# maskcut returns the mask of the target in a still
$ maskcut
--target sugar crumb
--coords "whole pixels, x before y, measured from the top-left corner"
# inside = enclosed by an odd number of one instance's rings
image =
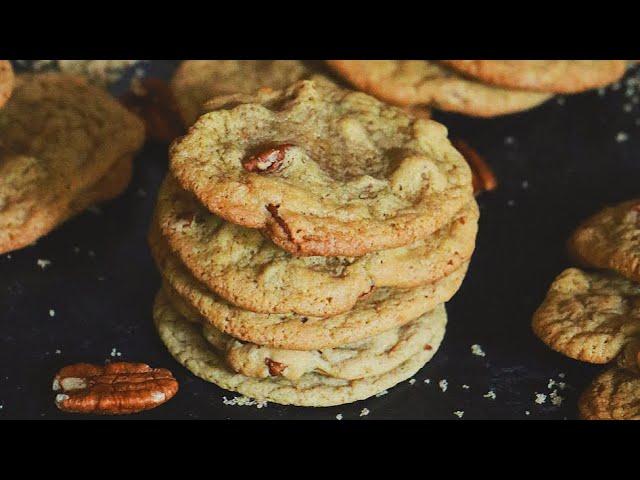
[[[343,415],[340,413],[336,415],[335,418],[339,421],[343,419]],[[257,407],[260,408],[262,407]],[[226,402],[225,404],[227,404]],[[225,399],[226,401],[226,398]]]
[[[228,399],[224,395],[222,399],[224,405],[235,406],[255,406],[259,409],[266,407],[269,403],[266,401],[261,401],[255,400],[245,396],[238,396]]]
[[[457,410],[459,411],[454,411],[453,414],[459,418],[462,418],[464,414],[464,411],[463,411]]]
[[[438,384],[442,392],[447,392],[446,391],[448,387],[448,381],[445,379],[441,379]]]
[[[535,403],[540,405],[545,403],[547,398],[547,395],[540,393],[535,392]]]
[[[475,344],[471,346],[471,350],[472,354],[478,356],[483,357],[487,356],[486,355],[482,348],[479,344]]]
[[[37,261],[37,265],[43,270],[50,266],[53,263],[49,260],[45,259],[38,259]]]
[[[367,416],[370,412],[371,411],[367,408],[363,408],[360,413],[359,415],[360,417]]]
[[[494,391],[492,389],[482,396],[485,398],[492,399],[490,400],[494,400],[496,399],[496,395]]]

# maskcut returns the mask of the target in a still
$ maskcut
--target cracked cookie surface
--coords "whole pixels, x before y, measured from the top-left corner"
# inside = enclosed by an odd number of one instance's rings
[[[119,162],[124,162],[124,166],[114,174],[121,181],[112,190],[120,190],[126,164],[144,142],[144,128],[141,122],[101,89],[86,84],[82,79],[62,74],[37,74],[18,77],[12,97],[0,113],[0,253],[26,246],[51,230],[77,210],[77,206],[83,203],[82,195],[91,190],[102,179],[106,179],[111,169]]]
[[[572,358],[593,363],[606,363],[616,358],[628,342],[640,336],[640,286],[612,273],[585,272],[574,268],[564,271],[554,280],[544,301],[533,316],[532,327],[537,336],[553,349]]]
[[[579,399],[579,410],[582,418],[590,420],[640,420],[640,340],[628,344],[618,359],[617,366],[604,372],[596,378]]]
[[[450,299],[459,288],[466,273],[468,263],[464,264],[448,276],[432,284],[408,289],[386,287],[375,289],[369,294],[361,298],[350,311],[329,317],[306,316],[292,313],[274,314],[254,313],[235,306],[209,290],[192,276],[186,268],[170,251],[167,245],[158,234],[152,231],[150,235],[151,251],[164,280],[177,292],[179,296],[195,309],[216,328],[242,341],[284,349],[305,350],[333,347],[361,340],[408,323]]]
[[[283,377],[253,378],[238,374],[229,369],[221,356],[203,336],[201,326],[186,320],[171,307],[163,296],[159,295],[154,306],[154,321],[162,341],[175,359],[197,376],[221,387],[260,400],[283,404],[290,404],[304,406],[328,406],[348,403],[367,398],[388,389],[412,376],[433,357],[436,349],[422,350],[388,372],[378,375],[352,380],[332,378],[314,373],[306,373],[295,382]]]
[[[627,62],[623,60],[444,60],[445,64],[464,74],[488,83],[508,88],[517,88],[534,91],[564,93],[575,93],[594,88],[601,87],[619,80],[624,74],[627,67]]]
[[[371,253],[361,257],[295,257],[275,245],[256,230],[229,223],[210,213],[190,194],[181,189],[175,180],[168,176],[160,189],[156,210],[156,218],[163,236],[172,250],[198,280],[230,302],[248,310],[266,313],[283,313],[292,312],[304,315],[326,316],[345,312],[375,287],[395,287],[408,288],[434,282],[450,274],[470,259],[474,248],[479,212],[474,199],[457,214],[450,223],[428,238],[403,247]]]
[[[273,348],[240,341],[226,334],[202,319],[201,315],[184,301],[172,288],[165,283],[162,293],[174,309],[189,321],[203,323],[203,335],[224,359],[228,367],[236,372],[249,377],[262,378],[281,376],[295,382],[307,373],[315,373],[325,376],[350,380],[383,374],[399,365],[424,349],[428,350],[437,349],[442,339],[446,322],[446,313],[443,305],[402,326],[381,333],[370,338],[332,348],[304,351]]]
[[[303,62],[295,60],[187,60],[180,64],[171,81],[171,86],[183,120],[186,126],[192,125],[200,115],[202,106],[206,101],[216,96],[238,93],[249,94],[262,87],[281,89],[300,79],[306,78],[311,75],[311,71]]]
[[[465,78],[452,70],[433,61],[417,60],[328,60],[329,66],[358,88],[385,101],[402,106],[413,105],[423,105],[473,116],[488,117],[518,112],[532,108],[548,100],[553,95],[542,93],[513,90],[496,87]]]
[[[569,253],[581,263],[593,267],[613,270],[634,281],[640,282],[640,199],[634,199],[606,208],[589,218],[578,227],[568,242]]]
[[[4,105],[9,98],[13,89],[14,83],[14,75],[13,70],[11,64],[8,60],[0,60],[0,108]]]
[[[170,150],[170,170],[185,189],[193,193],[211,211],[231,222],[251,228],[259,228],[280,247],[296,255],[357,256],[373,251],[406,245],[426,237],[448,223],[454,214],[472,199],[471,171],[463,158],[450,144],[445,127],[433,121],[413,118],[398,108],[389,106],[365,94],[337,88],[328,82],[300,81],[284,90],[256,94],[254,102],[233,103],[200,117],[186,136],[174,142]]]

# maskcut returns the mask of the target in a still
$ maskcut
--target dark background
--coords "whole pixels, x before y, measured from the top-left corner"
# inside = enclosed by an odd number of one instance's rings
[[[466,282],[448,306],[449,323],[445,339],[434,359],[416,375],[414,385],[404,381],[384,396],[337,407],[313,409],[270,404],[264,408],[224,405],[222,397],[232,398],[237,395],[196,378],[171,358],[155,333],[151,317],[152,301],[160,283],[145,241],[156,192],[167,167],[166,145],[149,143],[136,159],[134,179],[125,194],[95,211],[82,213],[31,247],[0,257],[0,419],[74,419],[86,417],[58,412],[50,386],[57,369],[76,362],[102,363],[106,360],[138,361],[170,369],[181,384],[177,396],[162,407],[127,418],[162,419],[332,419],[340,412],[344,419],[358,419],[363,407],[371,411],[365,419],[457,419],[453,411],[464,411],[464,419],[576,419],[578,395],[603,367],[572,361],[548,349],[531,332],[530,319],[554,277],[569,265],[564,244],[572,229],[583,219],[606,204],[633,198],[639,194],[640,156],[640,73],[637,68],[619,84],[598,92],[556,98],[531,111],[495,119],[476,119],[436,112],[433,117],[448,126],[451,138],[462,138],[482,154],[498,176],[498,190],[480,196],[481,216],[477,247]],[[566,382],[566,388],[557,392],[565,399],[560,406],[534,403],[536,393],[550,394],[549,379]],[[152,62],[151,75],[168,76],[175,62]],[[472,344],[479,344],[487,354],[483,358],[470,353]],[[52,261],[43,271],[37,264],[38,258]],[[445,393],[437,385],[442,378],[449,383]],[[490,390],[495,391],[495,400],[482,397]],[[621,142],[620,131],[629,137]]]

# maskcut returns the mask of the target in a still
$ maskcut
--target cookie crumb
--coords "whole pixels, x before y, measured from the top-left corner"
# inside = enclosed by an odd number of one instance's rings
[[[93,250],[89,250],[88,253],[89,256],[91,257],[95,257],[95,252]]]
[[[458,410],[459,411],[454,411],[453,414],[459,418],[462,418],[464,414],[464,411]]]
[[[469,385],[465,384],[463,384],[462,387],[462,389],[468,390],[470,388]]]
[[[448,381],[445,379],[441,379],[443,380],[440,380],[438,385],[442,391],[442,392],[446,392],[446,391],[448,387]]]
[[[49,311],[48,312],[50,317],[54,317],[55,315],[55,310],[53,309],[49,309]]]
[[[478,356],[483,357],[487,356],[486,355],[482,348],[479,344],[475,344],[471,346],[471,350],[472,354]]]
[[[525,413],[525,415],[529,416],[530,415],[530,411],[528,410],[526,410]]]
[[[112,357],[121,357],[122,355],[122,353],[120,352],[114,347],[111,352],[110,355]]]
[[[367,408],[363,408],[360,413],[359,415],[360,417],[367,416],[370,412],[371,411]]]
[[[559,373],[558,372],[558,377],[562,379],[566,378],[565,377],[565,373],[561,373],[563,372]]]
[[[37,261],[37,265],[43,270],[50,266],[53,263],[49,260],[45,259],[38,259]]]
[[[511,199],[507,201],[507,205],[510,207],[516,206],[515,205],[515,201]]]
[[[340,413],[335,416],[336,420],[338,420],[339,421],[343,419],[343,415]],[[260,408],[259,406],[258,408]]]
[[[511,145],[515,144],[515,138],[511,136],[507,136],[506,138],[505,136],[504,143],[507,145]]]
[[[55,354],[61,354],[61,350],[60,349],[56,349],[55,352]]]
[[[386,395],[388,392],[388,390],[384,390],[380,392],[375,395],[375,397],[380,397]]]
[[[490,400],[494,400],[496,399],[496,395],[494,391],[492,389],[482,396],[485,398],[492,399]]]
[[[230,399],[223,395],[223,404],[231,406],[255,406],[259,409],[266,407],[269,403],[266,401],[258,401],[245,396],[237,396]]]
[[[615,140],[619,143],[625,142],[627,141],[629,137],[627,133],[625,132],[619,132],[616,136]]]
[[[550,378],[547,387],[548,389],[552,389],[556,384],[555,380],[551,379]]]
[[[408,382],[410,385],[414,385],[416,383],[416,379],[415,378],[411,378]]]
[[[527,180],[523,180],[521,183],[521,188],[525,190],[529,188],[529,182]]]
[[[540,405],[545,403],[547,398],[547,395],[540,393],[535,392],[535,403]]]
[[[565,103],[565,98],[561,96],[558,96],[556,99],[558,105],[564,105]]]
[[[557,390],[553,390],[550,394],[549,397],[553,406],[560,406],[562,403],[564,399],[562,396],[558,395]]]
[[[426,384],[430,384],[431,382],[432,381],[428,378],[424,380],[425,385]]]

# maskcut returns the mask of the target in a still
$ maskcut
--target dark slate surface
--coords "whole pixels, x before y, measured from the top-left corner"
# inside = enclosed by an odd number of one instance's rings
[[[151,304],[160,282],[145,241],[156,192],[167,166],[166,146],[148,144],[136,161],[133,183],[121,198],[75,218],[32,247],[0,257],[0,419],[84,418],[59,412],[54,405],[51,383],[56,370],[73,362],[100,362],[116,359],[144,362],[173,371],[181,385],[177,396],[162,407],[129,418],[180,419],[331,419],[340,413],[344,419],[358,419],[363,407],[370,411],[366,419],[456,419],[453,411],[464,411],[464,419],[577,419],[576,401],[580,392],[603,367],[583,364],[549,351],[530,331],[530,318],[554,276],[569,265],[563,245],[575,224],[605,204],[635,197],[640,192],[640,107],[635,96],[640,72],[632,80],[607,89],[604,95],[594,92],[555,99],[532,111],[489,121],[436,113],[435,118],[448,126],[452,138],[463,138],[485,156],[499,178],[499,189],[479,198],[482,214],[477,249],[466,282],[448,307],[449,325],[443,346],[432,361],[416,375],[414,383],[405,382],[381,397],[328,409],[287,407],[271,404],[264,408],[223,405],[222,397],[236,396],[194,377],[171,358],[152,329]],[[550,394],[549,379],[566,382],[566,388],[557,392],[565,399],[560,406],[534,403],[536,393]],[[150,68],[165,75],[172,65],[155,62]],[[482,357],[471,354],[471,345],[479,344],[487,355]],[[51,265],[42,270],[37,259],[51,260]],[[437,384],[445,378],[449,386],[444,393]],[[492,389],[496,399],[483,397]]]

